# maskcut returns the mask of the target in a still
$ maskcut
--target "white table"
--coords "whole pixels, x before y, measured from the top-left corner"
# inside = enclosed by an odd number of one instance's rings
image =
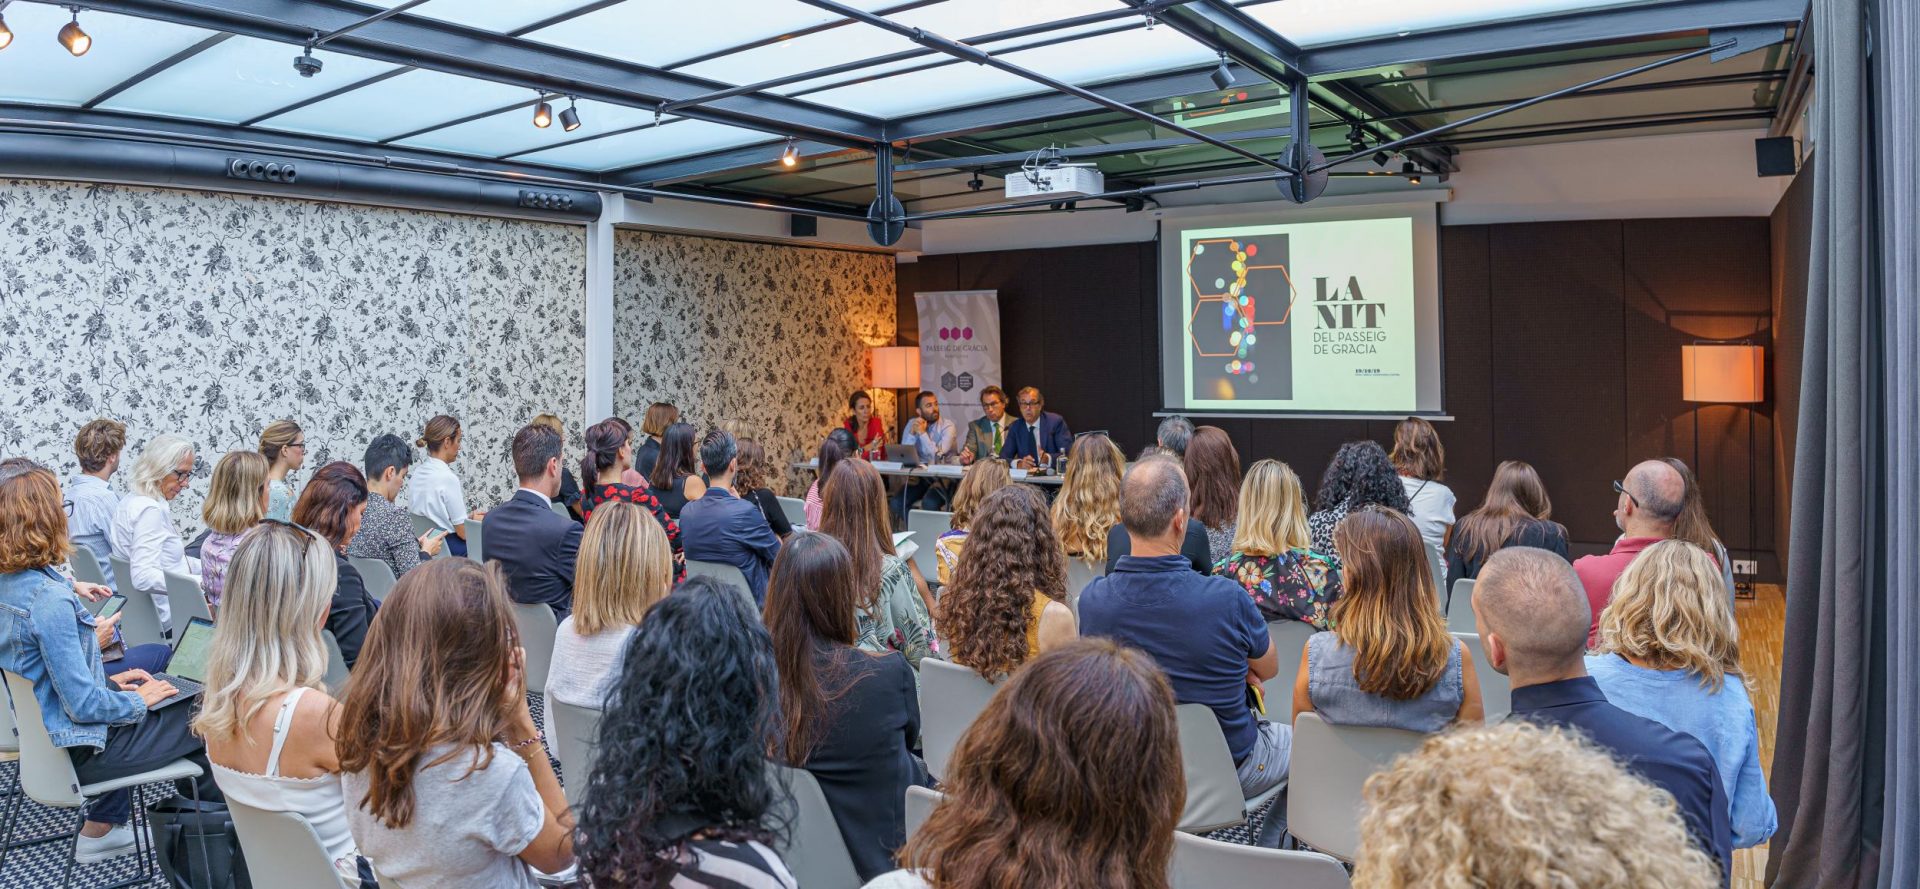
[[[955,464],[941,464],[923,467],[908,468],[897,462],[881,461],[870,461],[870,465],[883,476],[890,477],[924,479],[944,479],[958,481],[963,478],[967,467]],[[1036,485],[1059,486],[1064,482],[1060,475],[1035,475],[1019,469],[1013,469],[1010,474],[1014,480]],[[796,461],[790,465],[793,470],[817,472],[817,460]]]

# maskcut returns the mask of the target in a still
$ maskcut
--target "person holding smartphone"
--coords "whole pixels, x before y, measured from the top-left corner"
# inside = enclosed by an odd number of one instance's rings
[[[448,531],[437,529],[415,536],[409,515],[394,503],[404,489],[413,460],[413,449],[397,435],[384,434],[375,438],[366,449],[363,464],[369,495],[361,524],[346,547],[347,557],[379,560],[389,564],[396,579],[441,552]]]

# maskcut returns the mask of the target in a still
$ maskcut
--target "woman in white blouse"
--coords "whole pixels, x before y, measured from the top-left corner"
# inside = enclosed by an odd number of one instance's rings
[[[468,511],[461,481],[449,465],[458,458],[463,436],[460,421],[448,415],[439,415],[429,421],[415,446],[426,449],[428,455],[412,473],[407,489],[408,507],[412,514],[428,519],[438,528],[449,533],[445,540],[449,556],[466,557],[465,522],[469,519],[478,520],[484,517],[485,510]]]
[[[185,489],[192,475],[195,453],[192,443],[178,436],[167,434],[149,440],[132,467],[131,494],[120,501],[114,512],[110,527],[110,541],[114,555],[129,561],[132,586],[151,595],[163,625],[169,625],[170,615],[164,573],[169,571],[199,579],[201,568],[199,560],[185,555],[183,541],[171,517],[169,503]]]
[[[609,501],[594,508],[580,543],[571,614],[558,625],[545,691],[549,699],[598,710],[606,707],[606,698],[628,643],[649,610],[668,595],[673,585],[674,564],[665,531],[646,508],[627,502]]]

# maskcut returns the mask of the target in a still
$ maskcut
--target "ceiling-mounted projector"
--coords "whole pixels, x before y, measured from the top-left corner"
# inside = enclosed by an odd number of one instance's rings
[[[1056,146],[1035,151],[1017,174],[1005,177],[1005,196],[1009,198],[1023,198],[1062,195],[1088,195],[1104,192],[1104,176],[1094,164],[1065,164],[1063,153]]]

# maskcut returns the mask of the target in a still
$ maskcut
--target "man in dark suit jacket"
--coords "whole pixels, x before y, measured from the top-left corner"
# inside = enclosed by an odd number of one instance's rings
[[[1017,396],[1020,418],[1008,431],[1000,452],[1002,458],[1012,461],[1015,467],[1029,469],[1046,464],[1065,456],[1072,443],[1072,436],[1064,420],[1059,414],[1044,411],[1044,400],[1038,388],[1029,386],[1018,391]]]
[[[538,603],[550,606],[559,620],[570,614],[576,560],[584,526],[554,512],[550,504],[561,486],[562,442],[560,434],[545,426],[529,425],[519,431],[512,442],[512,455],[520,486],[511,499],[487,513],[482,524],[482,551],[486,560],[501,563],[512,599],[520,603]]]

